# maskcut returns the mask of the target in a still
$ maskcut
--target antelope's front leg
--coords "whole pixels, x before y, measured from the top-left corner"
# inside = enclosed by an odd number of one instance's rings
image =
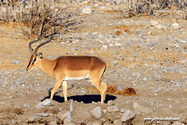
[[[51,96],[50,97],[51,101],[52,101],[54,94],[59,87],[60,87],[62,80],[57,80],[54,87],[51,91]]]
[[[67,101],[67,81],[63,81],[62,85],[63,87],[64,99],[64,101]]]

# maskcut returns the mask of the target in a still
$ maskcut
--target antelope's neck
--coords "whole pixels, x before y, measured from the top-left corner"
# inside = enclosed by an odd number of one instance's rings
[[[56,62],[54,61],[50,61],[46,59],[42,58],[44,59],[41,59],[40,65],[38,66],[43,72],[52,77],[54,77],[53,74],[53,70],[56,64]]]

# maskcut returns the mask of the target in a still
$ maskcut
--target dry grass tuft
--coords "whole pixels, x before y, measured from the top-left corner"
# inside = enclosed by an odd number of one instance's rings
[[[24,113],[24,111],[20,108],[16,108],[12,111],[16,114],[19,115],[23,115]]]
[[[106,94],[115,95],[136,95],[135,89],[133,88],[126,88],[128,87],[124,88],[124,90],[123,91],[117,90],[117,87],[115,86],[108,85],[107,88]],[[98,89],[89,87],[88,90],[88,91],[93,92],[95,92],[100,93]]]
[[[134,89],[132,88],[124,88],[124,90],[123,91],[117,90],[117,87],[115,86],[108,85],[107,88],[106,94],[107,92],[107,94],[116,95],[136,95],[136,93]]]

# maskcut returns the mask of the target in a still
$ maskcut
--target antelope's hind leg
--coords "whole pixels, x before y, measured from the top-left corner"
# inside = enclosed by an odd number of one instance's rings
[[[101,78],[93,78],[91,75],[90,78],[92,82],[100,92],[101,94],[101,103],[104,103],[105,97],[106,96],[107,84],[103,82],[101,82]]]
[[[63,81],[62,84],[64,96],[64,101],[67,101],[67,81]]]

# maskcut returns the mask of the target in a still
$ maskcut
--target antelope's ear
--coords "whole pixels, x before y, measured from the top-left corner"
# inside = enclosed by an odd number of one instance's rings
[[[43,58],[43,54],[41,53],[39,53],[38,56],[39,59],[42,59]]]

